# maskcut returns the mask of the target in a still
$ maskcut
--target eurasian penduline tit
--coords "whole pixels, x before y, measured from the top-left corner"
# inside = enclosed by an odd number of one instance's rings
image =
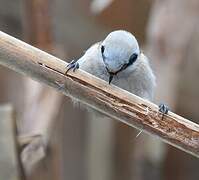
[[[152,101],[153,97],[154,90],[156,83],[154,74],[151,68],[147,57],[141,52],[137,41],[135,37],[129,32],[122,30],[117,30],[110,33],[104,40],[93,45],[89,48],[81,58],[76,61],[73,60],[68,66],[67,73],[70,69],[74,70],[80,68],[104,80],[128,91],[134,94],[143,98]],[[168,108],[164,105],[162,103],[159,107],[161,112],[165,115],[168,111]]]

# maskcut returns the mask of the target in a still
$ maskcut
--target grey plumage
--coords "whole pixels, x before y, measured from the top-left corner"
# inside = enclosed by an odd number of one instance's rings
[[[102,57],[101,49],[102,43],[105,47],[105,50],[109,46],[114,46],[117,48],[115,48],[116,54],[114,51],[114,56],[115,59],[111,59],[110,64],[112,63],[117,64],[117,56],[120,56],[120,60],[122,58],[121,53],[126,56],[124,60],[122,59],[120,62],[128,60],[128,57],[136,50],[130,49],[133,48],[135,43],[137,43],[136,39],[132,38],[133,35],[128,32],[119,30],[121,31],[115,31],[111,33],[114,34],[113,41],[109,36],[109,42],[100,42],[95,44],[88,49],[85,53],[78,61],[80,68],[106,81],[109,79],[109,75]],[[112,81],[113,84],[145,99],[152,100],[155,86],[155,77],[149,64],[148,59],[143,53],[136,49],[138,56],[137,60],[133,64],[117,74]],[[110,53],[115,50],[113,47],[113,49]],[[125,37],[127,39],[121,39]],[[127,52],[123,53],[120,52]]]

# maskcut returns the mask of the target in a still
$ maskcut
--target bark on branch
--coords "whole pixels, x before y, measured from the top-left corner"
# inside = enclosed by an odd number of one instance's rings
[[[113,85],[111,85],[81,70],[77,70],[75,73],[71,71],[66,75],[65,74],[67,63],[55,57],[14,38],[0,31],[0,64],[20,73],[28,76],[36,80],[44,83],[56,89],[66,95],[77,99],[91,107],[100,111],[113,118],[133,127],[144,130],[146,132],[157,136],[167,143],[172,145],[197,157],[199,157],[199,125],[192,122],[171,112],[162,119],[162,114],[158,112],[158,107],[154,104],[132,94]]]

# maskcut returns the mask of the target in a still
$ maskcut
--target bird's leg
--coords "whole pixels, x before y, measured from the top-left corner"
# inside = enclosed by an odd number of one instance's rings
[[[169,108],[168,106],[162,103],[159,105],[159,112],[163,113],[162,114],[162,121],[163,119],[165,114],[168,114]]]
[[[64,73],[67,74],[69,70],[73,69],[73,72],[77,69],[79,68],[79,64],[76,60],[72,60],[67,66],[68,70],[67,68],[67,71]]]

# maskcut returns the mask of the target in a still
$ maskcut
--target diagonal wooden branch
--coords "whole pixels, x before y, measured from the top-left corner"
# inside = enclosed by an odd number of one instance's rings
[[[132,94],[113,85],[111,85],[81,70],[77,70],[75,73],[71,71],[66,75],[65,74],[67,63],[55,57],[14,38],[0,31],[0,64],[48,85],[58,90],[67,96],[73,97],[97,110],[101,111],[107,115],[128,125],[136,128],[141,129],[150,134],[156,135],[164,141],[180,149],[197,157],[199,157],[199,125],[192,122],[171,112],[162,119],[162,115],[158,111],[158,107],[154,104]]]

